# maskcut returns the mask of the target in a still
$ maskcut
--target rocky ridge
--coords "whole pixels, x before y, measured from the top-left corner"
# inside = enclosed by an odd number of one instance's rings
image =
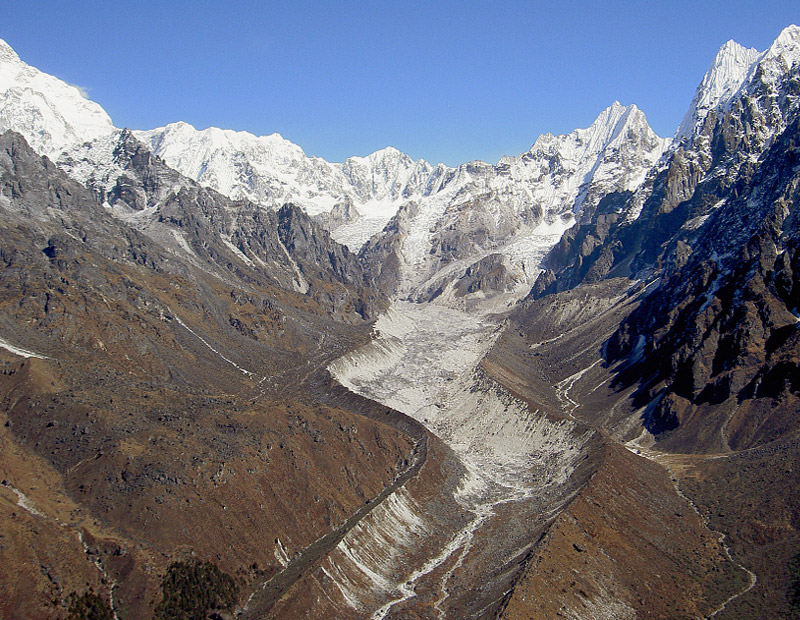
[[[301,208],[230,199],[169,167],[130,131],[113,130],[61,149],[57,168],[10,132],[0,139],[4,333],[0,337],[4,480],[0,492],[4,529],[18,536],[2,565],[43,567],[29,574],[31,590],[4,589],[7,614],[41,616],[45,598],[66,607],[66,588],[92,584],[122,617],[149,617],[158,574],[170,560],[196,553],[212,558],[265,594],[242,609],[259,617],[663,617],[755,618],[786,613],[792,557],[799,557],[796,488],[798,367],[798,170],[800,29],[790,26],[764,54],[726,43],[707,73],[672,144],[653,135],[636,106],[612,105],[589,129],[538,139],[528,153],[499,162],[430,167],[391,149],[338,166],[310,158],[281,138],[172,127],[208,145],[183,154],[216,161],[208,180],[246,191],[249,164],[233,151],[245,144],[282,171],[256,187],[265,197],[303,195],[331,211],[312,218]],[[354,256],[318,224],[359,235],[377,203],[387,224]],[[473,316],[503,308],[530,288],[543,258],[547,269],[498,331]],[[305,519],[283,500],[304,488]],[[385,313],[386,295],[411,299]],[[50,534],[42,540],[25,533],[38,526]],[[203,518],[186,519],[188,505],[196,505]],[[0,68],[21,66],[6,52]],[[266,530],[275,546],[250,537]],[[349,393],[326,376],[327,364]],[[381,315],[370,337],[366,320]],[[266,572],[242,567],[256,559]]]
[[[415,160],[391,147],[337,164],[304,155],[302,149],[277,135],[261,136],[212,128],[199,131],[184,122],[158,129],[133,133],[158,159],[187,177],[236,201],[247,200],[273,211],[291,201],[319,220],[337,241],[362,252],[362,260],[385,292],[419,300],[438,298],[438,302],[464,308],[466,296],[479,304],[496,292],[507,293],[506,304],[533,282],[542,256],[574,221],[590,218],[602,196],[609,191],[634,191],[663,152],[668,141],[657,137],[648,126],[641,110],[615,102],[589,127],[565,136],[542,135],[526,154],[503,158],[496,166],[476,161],[453,168]],[[79,91],[24,65],[8,46],[0,68],[9,95],[25,87],[49,109],[62,99],[69,102],[70,115],[48,115],[32,106],[16,106],[5,122],[58,162],[73,178],[90,185],[110,204],[118,198],[117,180],[123,175],[117,152],[120,134],[99,107],[81,97]],[[482,262],[491,253],[501,253],[508,277],[498,283],[500,290],[463,294],[470,287],[457,284],[469,268],[472,278]],[[20,78],[29,74],[39,76],[33,82]],[[49,134],[46,149],[42,139]]]

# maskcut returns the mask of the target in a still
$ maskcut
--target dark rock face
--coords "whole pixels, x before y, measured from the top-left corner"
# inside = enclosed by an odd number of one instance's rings
[[[532,290],[532,297],[537,299],[549,294],[575,287],[582,283],[591,284],[605,278],[626,252],[627,238],[614,238],[611,232],[616,232],[625,217],[625,209],[632,197],[631,192],[615,192],[602,198],[588,222],[577,224],[566,232],[548,254],[543,265],[547,267],[537,280]]]
[[[791,426],[798,401],[798,318],[797,313],[798,265],[797,205],[799,200],[797,169],[800,126],[796,120],[775,142],[756,173],[739,180],[733,197],[711,214],[699,237],[676,241],[664,258],[663,280],[611,338],[607,349],[609,362],[631,357],[633,363],[621,374],[620,383],[638,381],[642,387],[639,396],[643,404],[651,401],[646,420],[649,429],[657,433],[685,426],[687,432],[696,433],[699,420],[691,421],[702,412],[715,417],[714,427],[735,414],[728,422],[724,448],[742,448],[774,439]]]
[[[233,201],[212,190],[203,188],[169,168],[126,130],[122,132],[114,154],[115,162],[125,170],[105,197],[112,206],[122,204],[135,212],[146,206],[155,209],[152,216],[136,220],[139,227],[156,240],[174,245],[176,239],[183,239],[197,257],[217,266],[223,271],[248,280],[265,278],[284,289],[303,292],[320,304],[322,309],[350,322],[373,318],[384,305],[383,300],[369,289],[358,260],[345,248],[332,241],[328,232],[298,208],[289,205],[275,213],[246,201]]]
[[[401,207],[379,235],[373,236],[362,248],[359,253],[359,258],[363,265],[366,273],[373,286],[391,296],[395,294],[399,288],[401,277],[401,254],[400,249],[403,242],[408,233],[408,220],[418,213],[418,205],[412,201]]]
[[[641,189],[634,194],[609,194],[604,198],[590,222],[576,224],[552,250],[544,263],[557,275],[558,285],[534,287],[534,294],[539,296],[596,281],[608,275],[642,277],[665,266],[679,242],[691,242],[694,232],[723,201],[735,199],[744,192],[759,169],[763,167],[761,159],[775,141],[774,129],[790,126],[797,112],[796,92],[800,83],[800,68],[795,67],[776,85],[754,77],[724,113],[712,111],[706,116],[696,136],[675,147],[663,166],[654,168]],[[733,223],[726,237],[741,227]]]
[[[514,287],[515,281],[512,274],[506,266],[502,254],[490,254],[479,261],[468,267],[463,277],[458,280],[455,288],[457,298],[478,292],[492,293],[510,290]]]
[[[352,199],[348,195],[342,201],[335,204],[330,213],[322,213],[313,217],[319,223],[327,230],[333,230],[352,221],[359,219],[361,215],[354,205]]]

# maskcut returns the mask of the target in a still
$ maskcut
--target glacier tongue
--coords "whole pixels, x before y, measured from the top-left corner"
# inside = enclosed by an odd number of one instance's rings
[[[436,618],[452,617],[451,592],[473,592],[480,607],[498,602],[489,597],[481,567],[487,553],[510,562],[529,546],[531,541],[502,527],[509,515],[541,521],[564,499],[558,495],[580,456],[586,437],[577,436],[572,422],[553,422],[537,411],[533,411],[484,375],[477,365],[503,329],[495,323],[445,307],[395,302],[391,310],[377,320],[374,341],[332,363],[329,369],[336,379],[350,390],[411,415],[439,436],[455,453],[464,470],[449,499],[459,507],[459,522],[444,530],[429,506],[416,502],[404,486],[391,502],[369,514],[339,545],[325,561],[322,570],[341,595],[340,606],[355,609],[375,620],[387,617],[402,617],[407,606],[414,606],[418,595],[433,601]],[[526,534],[530,536],[531,521],[527,521]]]
[[[473,371],[477,362],[493,343],[498,333],[497,326],[453,309],[437,306],[395,302],[391,310],[381,316],[375,324],[375,340],[352,354],[334,362],[329,369],[336,379],[350,390],[387,405],[430,425],[427,415],[433,414],[432,405],[448,384]]]

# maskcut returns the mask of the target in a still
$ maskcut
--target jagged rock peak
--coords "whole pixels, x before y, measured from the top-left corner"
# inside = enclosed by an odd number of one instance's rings
[[[732,40],[728,40],[720,49],[705,75],[697,92],[696,108],[708,110],[724,104],[732,98],[741,87],[753,64],[760,57],[760,52],[754,48],[746,48]]]
[[[87,98],[83,90],[26,64],[6,42],[0,39],[0,131],[12,129],[22,134],[36,151],[54,158],[67,148],[81,142],[109,134],[114,131],[113,123],[102,107]]]
[[[691,140],[695,133],[702,125],[709,112],[713,110],[723,110],[729,105],[754,77],[759,66],[762,81],[775,81],[781,79],[800,62],[800,27],[793,25],[786,27],[766,51],[761,52],[753,48],[746,48],[732,40],[725,43],[720,49],[697,89],[691,105],[676,133],[675,140],[676,144],[685,139]]]
[[[653,140],[661,140],[649,126],[643,112],[634,104],[624,106],[615,100],[611,106],[603,110],[588,128],[577,129],[568,134],[562,135],[555,135],[551,133],[546,133],[539,136],[529,150],[522,157],[530,157],[535,154],[550,153],[563,150],[565,145],[569,144],[582,155],[600,152],[621,136],[625,135],[627,129],[632,129],[637,132],[641,132]],[[503,157],[499,164],[510,163],[519,158],[509,157]]]
[[[531,191],[539,195],[538,200],[561,213],[569,210],[576,214],[586,205],[591,211],[603,194],[612,191],[635,190],[643,181],[646,173],[659,159],[670,143],[669,139],[660,138],[650,127],[643,112],[635,105],[624,106],[615,100],[611,106],[602,111],[588,128],[575,130],[565,135],[544,134],[537,139],[529,151],[518,157],[504,157],[497,166],[513,178],[526,180],[532,184]]]

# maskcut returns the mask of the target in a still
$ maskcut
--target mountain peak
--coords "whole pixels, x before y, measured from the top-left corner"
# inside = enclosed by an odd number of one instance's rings
[[[711,110],[719,108],[728,103],[741,88],[750,73],[752,67],[759,60],[760,52],[754,48],[747,48],[730,39],[719,50],[697,89],[691,105],[676,133],[676,142],[684,138],[690,138]]]
[[[66,149],[79,143],[109,134],[114,131],[112,121],[100,105],[86,98],[85,91],[26,64],[5,41],[0,40],[0,131],[12,129],[22,134],[37,152],[54,158]]]
[[[615,128],[622,122],[624,124],[632,117],[641,112],[635,104],[624,106],[620,102],[615,100],[612,104],[601,112],[589,128],[591,130]]]
[[[781,32],[774,42],[772,47],[778,46],[795,48],[800,46],[800,26],[794,25],[789,25],[781,31]]]
[[[700,87],[698,106],[709,109],[725,103],[733,97],[738,90],[749,73],[751,67],[758,59],[760,55],[759,51],[754,48],[747,48],[730,39],[720,49],[704,77]]]
[[[732,40],[727,41],[720,49],[697,89],[692,103],[676,133],[676,143],[682,139],[690,139],[710,111],[725,108],[748,83],[752,79],[756,67],[762,67],[763,79],[775,81],[782,78],[788,70],[800,63],[800,27],[793,25],[786,27],[764,53],[760,52],[754,48],[746,48]],[[777,58],[780,62],[768,62]]]
[[[635,104],[631,104],[627,106],[621,104],[618,100],[614,100],[612,104],[605,110],[611,113],[622,112],[629,110],[637,110],[638,108]]]
[[[771,45],[763,54],[759,60],[759,64],[766,64],[765,73],[769,79],[780,79],[790,70],[800,63],[800,27],[792,25],[784,29]],[[779,62],[770,62],[775,60]]]
[[[392,146],[387,146],[371,153],[363,157],[355,156],[349,157],[345,160],[345,164],[359,163],[363,165],[374,166],[380,162],[385,163],[393,163],[405,167],[409,167],[417,164],[428,165],[422,160],[415,161],[409,155]]]
[[[372,155],[390,156],[394,156],[405,155],[402,151],[392,146],[387,146],[383,148],[376,150]]]
[[[6,63],[4,62],[14,61],[21,62],[18,55],[10,45],[4,40],[0,37],[0,63]]]
[[[409,156],[392,146],[387,146],[377,150],[363,157],[353,156],[346,159],[351,160],[370,161],[385,160],[389,159],[393,160],[405,158],[409,158]]]
[[[588,128],[577,129],[567,135],[556,136],[551,133],[546,133],[539,136],[528,152],[549,151],[555,148],[560,149],[563,143],[568,140],[574,143],[575,147],[585,152],[599,152],[624,132],[625,128],[632,124],[636,125],[638,129],[652,134],[653,139],[659,138],[650,128],[643,113],[634,103],[626,106],[615,100],[612,104],[603,110],[599,114]],[[507,157],[500,161],[508,161]]]
[[[13,48],[4,40],[0,38],[0,93],[3,93],[13,86],[19,74],[26,66],[21,60]]]

